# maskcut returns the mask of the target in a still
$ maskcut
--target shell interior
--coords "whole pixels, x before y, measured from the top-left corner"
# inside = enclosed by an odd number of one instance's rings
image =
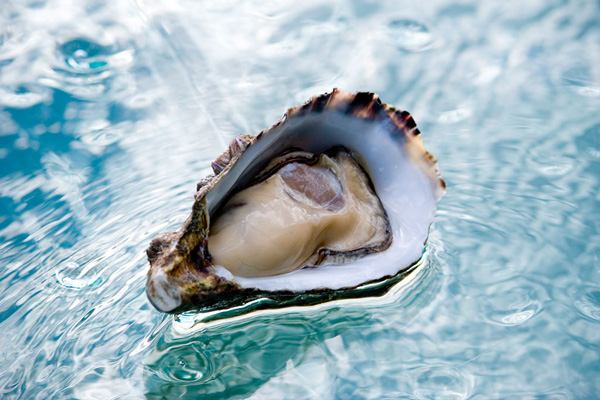
[[[358,118],[335,110],[325,110],[319,113],[310,113],[290,119],[276,128],[280,130],[261,137],[252,144],[206,196],[206,203],[210,217],[215,216],[220,206],[233,194],[241,190],[269,164],[270,160],[293,150],[300,150],[315,154],[321,154],[331,148],[342,145],[358,156],[361,165],[369,175],[382,204],[389,217],[394,242],[386,252],[375,253],[348,263],[336,265],[327,265],[309,269],[299,269],[285,274],[261,277],[237,277],[223,267],[215,266],[215,273],[223,278],[232,279],[243,288],[255,288],[267,291],[287,290],[292,291],[307,291],[321,288],[338,289],[358,286],[362,283],[394,275],[420,258],[435,211],[435,205],[439,195],[427,174],[413,158],[406,146],[406,139],[381,121]]]

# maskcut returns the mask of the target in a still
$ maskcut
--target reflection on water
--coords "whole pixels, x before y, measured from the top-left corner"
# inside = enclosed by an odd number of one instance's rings
[[[292,2],[157,0],[26,0],[0,2],[0,359],[0,399],[131,399],[204,393],[215,398],[223,397],[337,399],[436,398],[597,398],[600,391],[600,190],[600,3],[592,1],[543,0],[488,2],[447,0],[383,2],[364,0],[311,0]],[[431,276],[407,291],[382,299],[258,315],[200,329],[196,318],[162,316],[149,305],[143,290],[148,265],[143,251],[156,234],[177,229],[188,215],[197,181],[210,173],[210,163],[238,133],[257,133],[279,119],[286,109],[334,87],[377,92],[383,100],[411,112],[420,127],[426,148],[436,156],[448,187],[430,231],[427,269]]]
[[[393,324],[398,328],[409,323],[421,309],[432,301],[440,286],[438,266],[431,262],[426,262],[410,275],[390,289],[384,297],[337,301],[314,307],[293,307],[282,310],[257,312],[226,320],[194,323],[194,315],[176,317],[173,324],[167,324],[159,334],[153,349],[146,360],[146,397],[151,399],[168,398],[246,398],[254,394],[255,398],[296,398],[300,396],[324,394],[330,390],[329,380],[334,378],[335,364],[324,361],[330,346],[338,347],[336,353],[339,357],[339,336],[348,331],[363,331],[373,323]],[[303,365],[323,362],[327,365],[309,373],[304,381],[297,376],[305,373]],[[288,376],[295,376],[291,383]]]

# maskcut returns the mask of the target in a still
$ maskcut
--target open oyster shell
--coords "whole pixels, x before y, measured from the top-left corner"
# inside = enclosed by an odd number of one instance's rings
[[[165,312],[179,312],[191,309],[214,310],[243,305],[257,299],[268,298],[279,305],[298,304],[313,304],[334,299],[360,296],[367,292],[385,290],[386,283],[398,281],[421,258],[437,202],[445,192],[445,183],[440,177],[435,158],[424,149],[416,124],[409,113],[382,103],[376,94],[360,92],[353,94],[336,89],[331,92],[314,97],[301,106],[290,108],[279,122],[255,136],[243,135],[233,140],[228,148],[212,165],[214,174],[202,180],[198,185],[192,212],[179,231],[156,236],[147,250],[150,267],[146,288],[149,300],[159,310]],[[246,277],[235,276],[224,267],[213,264],[208,242],[210,221],[233,195],[261,180],[270,173],[272,161],[300,152],[318,155],[339,147],[350,152],[369,177],[388,219],[389,237],[383,251],[355,250],[348,256],[331,259],[332,263],[311,268],[302,268],[276,276]]]

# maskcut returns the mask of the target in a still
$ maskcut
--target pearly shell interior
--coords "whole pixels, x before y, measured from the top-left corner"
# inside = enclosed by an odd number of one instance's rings
[[[267,291],[306,291],[320,288],[337,289],[357,286],[365,282],[392,276],[420,259],[428,233],[429,226],[433,220],[436,202],[442,194],[437,181],[427,174],[412,141],[407,145],[406,139],[380,121],[357,118],[332,110],[326,110],[320,113],[311,113],[291,119],[279,126],[277,134],[264,135],[245,151],[243,155],[205,198],[210,217],[216,215],[218,209],[230,195],[243,189],[243,183],[252,181],[273,159],[293,148],[316,154],[320,154],[341,144],[357,156],[359,162],[369,175],[379,198],[390,220],[393,243],[388,249],[341,265],[326,265],[310,269],[299,269],[274,276],[252,277],[237,276],[222,266],[214,266],[215,275],[234,281],[243,288],[255,288]]]

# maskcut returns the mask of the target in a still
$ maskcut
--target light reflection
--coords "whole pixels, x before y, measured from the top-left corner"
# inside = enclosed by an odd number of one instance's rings
[[[276,379],[268,385],[288,385],[287,380],[282,378],[289,370],[304,371],[305,359],[314,346],[321,346],[349,330],[365,328],[376,321],[401,326],[409,323],[421,309],[429,303],[437,291],[436,269],[430,263],[426,262],[411,274],[393,287],[383,297],[337,301],[309,307],[290,307],[278,310],[260,311],[227,319],[210,322],[193,322],[201,316],[176,317],[172,325],[165,326],[146,362],[146,398],[172,397],[179,393],[206,398],[221,398],[235,395],[248,396],[261,388],[268,380]]]

